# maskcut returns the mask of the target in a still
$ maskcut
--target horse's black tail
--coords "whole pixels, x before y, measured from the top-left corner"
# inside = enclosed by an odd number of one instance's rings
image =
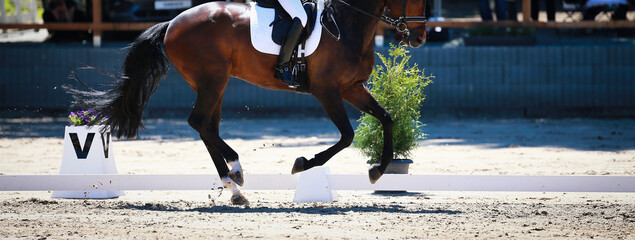
[[[67,88],[67,91],[73,95],[73,105],[93,109],[98,116],[108,116],[104,124],[109,125],[112,132],[116,137],[135,138],[138,134],[139,127],[143,127],[142,120],[142,113],[151,96],[156,90],[160,81],[165,78],[169,62],[163,50],[162,44],[169,22],[164,22],[155,25],[142,33],[132,44],[128,46],[129,52],[126,57],[123,66],[123,76],[113,76],[117,81],[114,88],[106,92],[93,90],[83,91]]]

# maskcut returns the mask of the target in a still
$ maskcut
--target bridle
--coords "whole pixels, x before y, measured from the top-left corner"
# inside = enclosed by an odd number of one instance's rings
[[[427,18],[424,11],[423,16],[417,16],[413,17],[405,16],[406,3],[410,0],[402,0],[402,5],[401,16],[397,17],[398,18],[393,17],[388,8],[389,3],[385,6],[381,16],[377,16],[364,10],[358,8],[348,3],[343,0],[336,0],[341,3],[357,11],[373,18],[377,19],[390,25],[394,27],[399,32],[405,35],[406,37],[409,36],[410,32],[419,28],[425,27],[427,23]],[[422,23],[410,30],[406,24],[410,22],[419,22]],[[426,3],[424,0],[424,4]]]

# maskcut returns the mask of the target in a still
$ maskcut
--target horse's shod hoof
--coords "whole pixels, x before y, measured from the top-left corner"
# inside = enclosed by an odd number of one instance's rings
[[[244,181],[243,177],[242,172],[238,171],[239,172],[231,172],[231,170],[228,174],[228,175],[233,182],[240,186],[243,186],[244,182]]]
[[[297,158],[293,166],[292,170],[292,174],[295,174],[301,172],[305,170],[304,165],[304,163],[308,160],[304,157],[301,157]]]
[[[374,166],[369,169],[369,179],[371,184],[375,184],[379,178],[383,175],[380,171],[379,168],[379,166]]]
[[[231,203],[234,205],[244,205],[246,206],[250,204],[248,200],[243,196],[245,195],[240,194],[236,194],[231,197]]]

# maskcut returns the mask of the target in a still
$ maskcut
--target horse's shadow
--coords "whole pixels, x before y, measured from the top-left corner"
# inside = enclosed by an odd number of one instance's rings
[[[264,206],[251,207],[247,206],[233,206],[225,205],[205,207],[180,207],[163,204],[138,203],[128,203],[114,208],[119,209],[127,209],[147,211],[172,212],[188,212],[211,213],[288,213],[293,212],[307,214],[330,215],[341,215],[350,212],[362,213],[369,212],[401,213],[418,214],[442,214],[453,215],[463,213],[460,211],[441,209],[409,209],[404,206],[396,204],[386,205],[382,205],[374,204],[370,206],[335,206],[328,204],[316,204],[312,206],[293,206],[296,204],[291,204],[291,206],[278,206],[274,207]]]

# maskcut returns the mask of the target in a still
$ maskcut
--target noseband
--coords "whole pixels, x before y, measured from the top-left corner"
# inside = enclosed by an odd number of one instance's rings
[[[397,17],[398,18],[393,17],[388,8],[389,3],[385,5],[383,12],[381,16],[377,16],[364,10],[358,8],[348,3],[343,0],[336,0],[341,3],[359,12],[386,23],[394,27],[398,32],[402,33],[406,36],[409,36],[410,32],[419,28],[425,27],[427,23],[427,19],[424,12],[422,16],[410,17],[405,16],[405,12],[406,6],[408,0],[402,0],[402,7],[401,16]],[[406,24],[410,22],[419,22],[422,23],[410,30]]]

